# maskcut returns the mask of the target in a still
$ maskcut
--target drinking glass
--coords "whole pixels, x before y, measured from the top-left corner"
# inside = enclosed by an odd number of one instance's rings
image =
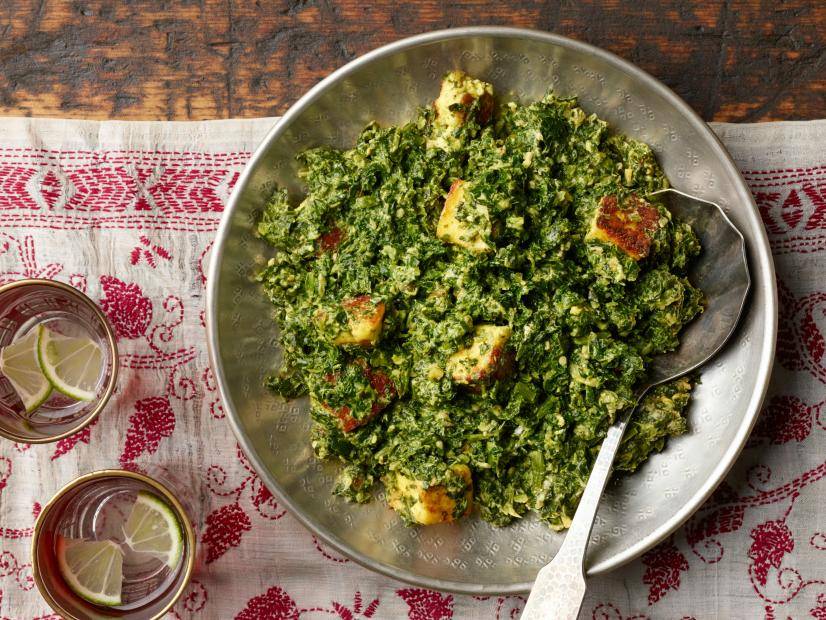
[[[77,478],[60,490],[42,510],[35,525],[32,543],[32,570],[35,581],[45,601],[61,616],[70,620],[106,620],[113,618],[140,620],[160,618],[176,603],[190,581],[196,562],[196,530],[199,526],[198,518],[205,513],[191,486],[183,486],[180,478],[173,480],[169,470],[151,466],[152,476],[141,472],[118,469],[96,471]],[[111,541],[119,545],[123,551],[121,604],[111,607],[94,604],[75,594],[62,575],[59,562],[61,540]],[[124,527],[139,492],[150,493],[167,506],[180,526],[183,540],[183,549],[180,561],[173,569],[154,555],[131,552],[125,542]]]
[[[22,443],[45,443],[59,440],[77,432],[91,423],[105,406],[116,386],[118,367],[118,355],[114,331],[100,308],[84,294],[71,286],[55,281],[39,279],[26,279],[0,286],[0,347],[4,347],[23,337],[31,330],[43,325],[63,336],[88,337],[99,346],[102,356],[101,369],[94,390],[95,397],[88,401],[74,400],[53,389],[48,399],[32,412],[27,412],[10,381],[0,372],[0,436]]]

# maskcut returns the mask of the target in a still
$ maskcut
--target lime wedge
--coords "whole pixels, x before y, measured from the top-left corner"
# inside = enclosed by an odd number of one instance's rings
[[[26,412],[30,413],[35,410],[47,400],[53,387],[41,370],[38,360],[38,344],[45,329],[41,324],[31,330],[22,337],[0,350],[0,371],[9,381],[24,404]]]
[[[57,550],[59,569],[64,579],[73,592],[89,602],[103,606],[116,606],[121,604],[122,576],[123,553],[119,545],[112,541],[86,541],[59,536],[57,540]]]
[[[91,401],[96,397],[96,388],[102,365],[102,352],[97,343],[87,337],[70,337],[57,334],[48,329],[44,329],[39,341],[38,352],[40,367],[43,373],[54,388],[65,395],[76,400]]]
[[[146,553],[157,557],[173,570],[177,567],[183,554],[183,535],[181,526],[173,510],[162,500],[151,492],[140,491],[124,527],[125,544],[136,553]]]

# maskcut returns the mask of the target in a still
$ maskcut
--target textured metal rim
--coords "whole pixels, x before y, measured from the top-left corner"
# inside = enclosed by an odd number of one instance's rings
[[[774,355],[777,327],[777,294],[773,262],[766,234],[750,191],[724,146],[708,126],[679,96],[649,74],[611,53],[596,47],[558,35],[527,29],[482,26],[436,31],[403,39],[367,53],[334,72],[310,90],[291,107],[269,132],[252,156],[234,188],[218,228],[208,271],[206,309],[207,341],[211,363],[232,430],[254,468],[268,487],[303,525],[341,553],[368,568],[397,579],[420,586],[464,594],[519,594],[530,590],[533,582],[475,586],[459,582],[427,578],[376,561],[350,549],[338,538],[297,509],[252,450],[225,388],[225,377],[220,362],[215,318],[219,270],[233,212],[254,166],[272,144],[303,111],[329,87],[364,65],[402,50],[437,41],[480,35],[504,38],[521,38],[550,43],[601,58],[625,73],[648,84],[690,122],[696,131],[711,143],[729,174],[734,177],[743,200],[749,207],[748,216],[758,231],[758,242],[753,249],[755,257],[754,273],[766,275],[760,286],[765,290],[767,319],[764,331],[767,346],[755,371],[758,388],[751,396],[745,417],[734,439],[707,481],[685,506],[660,527],[625,551],[589,568],[587,572],[592,575],[608,572],[637,557],[667,537],[690,517],[712,493],[733,465],[751,432],[767,389]]]

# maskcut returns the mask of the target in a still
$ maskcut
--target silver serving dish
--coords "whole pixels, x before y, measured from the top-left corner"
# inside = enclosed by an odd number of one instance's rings
[[[350,146],[366,122],[399,123],[411,118],[416,107],[434,100],[442,74],[457,67],[494,84],[498,94],[529,102],[543,96],[550,86],[561,94],[578,96],[583,107],[609,121],[613,128],[651,144],[676,188],[721,205],[746,239],[753,282],[751,300],[739,330],[724,352],[705,368],[689,413],[691,433],[672,441],[636,474],[614,483],[603,499],[588,551],[589,574],[606,572],[642,554],[678,527],[702,504],[731,467],[752,428],[767,386],[775,345],[777,310],[774,270],[766,236],[749,190],[726,151],[705,123],[677,96],[654,78],[608,52],[552,34],[505,28],[464,28],[419,35],[371,52],[333,73],[299,100],[264,139],[239,180],[225,212],[212,253],[208,282],[207,317],[211,359],[232,428],[247,456],[269,488],[307,528],[341,552],[373,570],[422,586],[476,595],[527,592],[538,571],[554,554],[564,536],[531,519],[499,530],[475,518],[453,525],[408,529],[382,501],[357,507],[329,494],[337,466],[315,461],[308,440],[309,419],[305,400],[282,404],[261,385],[266,374],[278,364],[277,332],[266,300],[252,276],[271,253],[251,232],[265,201],[277,183],[300,195],[295,154],[315,145]]]

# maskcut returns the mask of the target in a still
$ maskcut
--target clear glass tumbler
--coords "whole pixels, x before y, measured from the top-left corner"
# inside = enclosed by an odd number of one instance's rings
[[[105,620],[116,618],[140,620],[160,618],[176,603],[189,583],[196,563],[196,531],[199,526],[193,519],[203,514],[197,498],[192,497],[192,488],[180,486],[181,480],[172,480],[167,469],[149,467],[153,475],[118,469],[97,471],[77,478],[60,490],[42,510],[35,525],[32,543],[32,570],[35,581],[45,601],[62,617],[72,620]],[[64,549],[76,542],[117,544],[123,565],[118,568],[121,587],[119,604],[96,604],[79,595],[65,575],[67,553]],[[178,532],[183,546],[178,560],[173,566],[151,553],[137,552],[126,542],[125,527],[139,494],[150,497],[155,506],[161,505],[166,515],[177,525],[172,528]]]
[[[50,280],[30,279],[17,281],[0,286],[0,349],[20,340],[41,325],[63,337],[85,337],[97,344],[101,353],[100,373],[91,391],[93,397],[86,401],[69,398],[57,390],[52,390],[47,399],[32,411],[27,411],[11,381],[0,370],[0,436],[22,443],[45,443],[59,440],[77,432],[92,422],[105,406],[116,386],[118,370],[118,355],[114,331],[100,308],[84,294],[69,285]]]

